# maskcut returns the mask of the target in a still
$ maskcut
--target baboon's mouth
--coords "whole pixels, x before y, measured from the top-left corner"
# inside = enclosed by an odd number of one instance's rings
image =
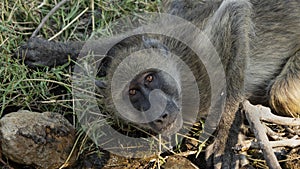
[[[180,113],[177,113],[172,120],[167,123],[169,124],[167,124],[163,127],[159,129],[155,129],[157,133],[167,136],[174,134],[180,130],[182,126],[183,122],[182,118],[181,117],[179,114]]]

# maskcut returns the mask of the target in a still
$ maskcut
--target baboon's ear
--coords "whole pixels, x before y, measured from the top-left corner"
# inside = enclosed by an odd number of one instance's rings
[[[156,48],[161,50],[165,56],[168,56],[169,52],[169,48],[158,40],[156,39],[150,38],[146,36],[142,36],[143,44],[145,48]]]

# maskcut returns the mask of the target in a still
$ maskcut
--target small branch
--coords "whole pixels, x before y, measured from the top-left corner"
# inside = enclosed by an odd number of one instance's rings
[[[63,0],[57,4],[54,8],[52,8],[50,12],[43,18],[41,22],[33,33],[32,32],[31,38],[36,37],[41,28],[42,28],[51,15],[52,15],[64,4],[68,1],[70,0]]]
[[[265,130],[266,128],[267,135],[274,139],[275,140],[282,140],[283,139],[282,135],[283,137],[284,133],[277,133],[275,132],[270,128],[264,124]]]
[[[262,124],[260,120],[260,117],[266,112],[270,111],[270,109],[262,106],[255,106],[251,105],[249,101],[245,101],[243,104],[246,116],[249,122],[258,141],[260,147],[263,151],[264,157],[269,167],[273,169],[281,169],[281,168],[277,159],[274,153],[270,144],[269,145],[269,141],[265,131],[265,127]]]
[[[94,33],[95,29],[95,15],[94,4],[94,0],[91,0],[91,6],[92,14],[91,19],[92,17],[92,30]]]
[[[4,166],[2,167],[5,168],[7,167],[9,169],[15,169],[13,167],[9,166],[10,165],[6,163],[6,161],[5,163],[1,157],[0,159],[0,164],[1,162]]]
[[[294,129],[293,127],[293,129],[287,126],[284,126],[287,132],[288,132],[294,135],[300,135],[299,127],[300,127],[300,126],[295,127]]]
[[[269,122],[274,123],[280,125],[296,126],[300,126],[300,118],[296,118],[286,117],[278,116],[273,114],[270,109],[262,106],[258,105],[256,109],[259,111],[262,111],[262,114],[258,115],[260,116],[260,120]]]
[[[37,7],[35,8],[38,9],[45,5],[46,4],[46,0],[42,0],[44,1]]]
[[[274,148],[277,147],[287,147],[294,148],[300,146],[300,140],[294,139],[283,139],[285,140],[275,141],[270,141],[269,143],[270,147]],[[250,141],[244,141],[243,143],[235,145],[237,146],[233,148],[235,149],[233,150],[244,152],[250,149],[261,149],[260,146],[261,145],[257,142],[252,140],[253,141],[248,140]]]
[[[271,147],[289,147],[294,148],[300,145],[300,140],[292,139],[284,139],[286,140],[275,141],[271,141],[270,143]]]
[[[50,38],[49,37],[49,41],[50,41],[57,37],[58,36],[64,31],[72,24],[76,21],[78,20],[78,18],[82,16],[89,8],[88,7],[85,9],[77,16],[68,24],[61,30],[56,34],[54,36]]]

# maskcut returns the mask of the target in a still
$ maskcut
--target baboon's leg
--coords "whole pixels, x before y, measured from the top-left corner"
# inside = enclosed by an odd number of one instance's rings
[[[300,51],[298,51],[295,55],[289,58],[289,59],[283,68],[280,74],[274,80],[271,86],[270,85],[269,97],[269,101],[272,108],[279,114],[287,116],[299,117],[300,115]]]
[[[229,1],[224,1],[208,23],[206,31],[211,40],[218,52],[226,71],[227,91],[227,96],[225,106],[225,110],[222,115],[217,132],[217,135],[214,142],[206,152],[206,157],[208,160],[209,167],[220,168],[238,168],[238,157],[232,149],[237,144],[240,125],[242,124],[241,113],[238,111],[239,105],[244,99],[244,76],[247,58],[249,58],[251,37],[253,33],[251,16],[252,12],[252,6],[247,0],[231,0]]]

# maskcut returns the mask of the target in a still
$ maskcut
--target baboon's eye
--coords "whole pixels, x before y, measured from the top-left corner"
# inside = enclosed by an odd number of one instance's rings
[[[153,76],[152,75],[148,75],[145,79],[147,80],[145,81],[152,82],[153,80]]]
[[[135,95],[136,94],[136,90],[134,89],[130,89],[129,92],[130,95]]]

